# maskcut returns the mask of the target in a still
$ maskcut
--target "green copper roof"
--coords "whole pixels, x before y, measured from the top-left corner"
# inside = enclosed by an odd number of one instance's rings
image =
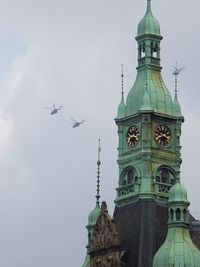
[[[82,266],[83,267],[90,267],[90,256],[87,254],[86,253],[86,257],[84,262]]]
[[[187,192],[185,187],[179,182],[178,182],[170,189],[169,194],[169,203],[174,202],[186,202],[186,203],[188,202],[187,197]]]
[[[93,226],[95,225],[100,214],[100,208],[99,204],[96,204],[95,208],[91,211],[88,217],[88,225]]]
[[[190,235],[188,229],[176,228],[172,228],[168,233],[166,240],[154,257],[153,266],[154,267],[199,267],[200,265],[200,253],[196,246],[193,243],[190,237]]]
[[[176,116],[182,116],[181,113],[181,109],[180,104],[178,100],[178,99],[176,94],[173,102],[173,115]]]
[[[139,36],[145,34],[151,34],[160,36],[160,27],[159,23],[153,15],[151,9],[151,0],[147,0],[147,10],[145,15],[140,22],[138,26],[138,30],[137,35]]]
[[[143,99],[142,106],[140,110],[149,111],[147,110],[152,110],[150,96],[149,98],[148,87],[148,80],[147,71],[146,73],[146,89],[144,93]]]
[[[152,110],[150,98],[147,90],[145,90],[143,98],[143,104],[140,110],[142,110],[147,111]]]
[[[154,111],[160,113],[169,115],[173,115],[173,109],[171,96],[162,79],[160,72],[152,69],[148,70],[148,88],[146,88],[146,71],[145,69],[138,72],[136,80],[127,97],[126,106],[126,110],[127,114],[125,115],[131,115],[137,113],[142,108],[143,110],[142,106],[148,104],[148,107],[152,109]],[[145,91],[147,90],[148,95],[146,97],[145,95]]]
[[[187,199],[187,192],[184,186],[178,181],[169,191],[169,214],[168,231],[166,239],[163,244],[154,256],[153,267],[200,267],[200,252],[194,244],[191,239],[189,231],[188,211],[188,207],[189,203]]]
[[[139,113],[141,111],[150,111],[166,115],[173,116],[175,113],[178,117],[180,113],[180,106],[177,99],[173,102],[170,94],[162,79],[161,72],[162,67],[160,65],[160,41],[163,39],[160,35],[160,27],[158,22],[153,15],[151,9],[151,0],[147,0],[147,10],[145,15],[138,25],[138,35],[136,39],[138,43],[138,65],[137,69],[138,73],[134,84],[128,94],[126,101],[126,105],[124,105],[124,100],[123,98],[118,108],[118,114],[117,118],[121,118]]]
[[[118,107],[117,118],[122,118],[126,116],[126,108],[123,95],[122,96],[121,101]]]

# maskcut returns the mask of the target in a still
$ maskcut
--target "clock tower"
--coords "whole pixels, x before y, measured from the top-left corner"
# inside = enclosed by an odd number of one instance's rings
[[[124,251],[127,251],[127,259],[126,266],[148,267],[152,266],[153,258],[155,253],[164,241],[167,233],[168,207],[169,190],[180,178],[180,166],[181,162],[180,151],[181,147],[180,145],[181,125],[184,120],[176,93],[173,99],[162,78],[161,55],[160,51],[162,38],[159,23],[154,16],[151,9],[151,0],[147,0],[147,8],[144,16],[138,26],[136,39],[138,46],[137,60],[138,62],[136,79],[125,100],[123,90],[120,104],[119,104],[117,116],[115,120],[118,128],[119,143],[118,144],[118,157],[119,177],[116,197],[115,202],[114,221],[121,240],[121,245]]]
[[[184,120],[177,95],[177,75],[181,69],[175,68],[175,95],[173,99],[163,81],[161,73],[162,69],[161,64],[160,47],[162,39],[159,23],[154,16],[151,9],[151,0],[147,0],[147,7],[146,12],[138,26],[136,39],[138,46],[137,60],[138,62],[136,79],[125,100],[123,82],[124,75],[122,69],[122,95],[115,121],[117,126],[119,139],[118,148],[118,161],[119,174],[118,185],[116,189],[115,207],[113,217],[109,216],[106,204],[102,204],[101,211],[98,205],[98,213],[95,212],[95,221],[92,225],[92,230],[84,267],[115,267],[119,266],[132,267],[171,267],[189,266],[198,267],[200,260],[200,223],[189,213],[186,189],[180,183],[181,148],[180,144],[181,126]]]
[[[118,127],[119,143],[118,150],[119,184],[117,191],[116,206],[122,206],[137,200],[138,199],[155,199],[164,202],[168,200],[168,191],[175,183],[179,177],[181,157],[180,156],[180,142],[181,124],[183,120],[179,103],[176,94],[173,102],[169,92],[163,81],[161,74],[162,68],[160,64],[160,44],[162,37],[160,34],[160,27],[158,22],[153,15],[151,9],[151,1],[148,0],[146,14],[140,22],[138,28],[136,40],[138,44],[138,63],[136,80],[133,86],[129,92],[125,104],[123,92],[121,102],[118,108],[117,118],[115,120]]]

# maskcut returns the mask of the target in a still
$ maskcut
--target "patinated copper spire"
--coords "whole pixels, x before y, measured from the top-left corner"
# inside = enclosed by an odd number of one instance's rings
[[[97,191],[96,198],[96,204],[99,205],[100,193],[100,167],[101,163],[100,158],[101,149],[100,142],[100,138],[98,141],[98,153],[97,168],[97,186],[96,193]]]

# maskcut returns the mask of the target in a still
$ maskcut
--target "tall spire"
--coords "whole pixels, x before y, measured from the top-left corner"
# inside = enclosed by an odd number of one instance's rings
[[[176,116],[181,116],[181,110],[180,105],[178,99],[178,76],[183,69],[184,71],[184,68],[178,67],[178,65],[176,61],[174,68],[173,66],[173,74],[175,78],[175,95],[173,103],[173,114]]]
[[[126,108],[124,98],[124,75],[123,64],[121,64],[121,99],[120,103],[118,107],[117,118],[121,118],[125,117],[126,113]]]
[[[100,158],[101,148],[100,143],[100,139],[98,139],[98,153],[97,168],[97,186],[96,193],[97,191],[96,198],[96,204],[99,205],[100,193],[99,195],[100,191],[100,167],[101,163]]]
[[[91,211],[88,217],[88,223],[86,227],[88,231],[88,239],[87,250],[89,250],[91,242],[93,236],[93,232],[98,218],[99,218],[101,208],[100,210],[100,206],[99,204],[100,194],[100,164],[101,166],[100,156],[101,148],[100,143],[100,139],[98,139],[98,149],[97,168],[97,186],[96,191],[97,193],[95,197],[96,197],[96,204],[95,208]],[[88,253],[87,252],[85,259],[84,263],[83,263],[82,267],[90,267],[90,257]]]
[[[124,75],[123,68],[123,64],[121,64],[121,72],[122,86],[122,90],[121,95],[122,93],[122,99],[124,96]]]

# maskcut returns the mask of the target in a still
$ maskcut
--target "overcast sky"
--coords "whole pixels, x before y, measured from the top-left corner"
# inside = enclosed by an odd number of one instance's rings
[[[126,95],[132,86],[136,76],[137,48],[135,39],[137,26],[146,9],[146,0],[103,0],[99,1],[91,0],[0,0],[0,267],[79,267],[83,263],[86,251],[87,232],[85,228],[89,212],[94,208],[95,203],[97,146],[98,138],[102,138],[101,192],[102,200],[107,200],[111,215],[114,207],[115,190],[118,181],[117,154],[117,131],[114,121],[120,97],[121,84],[120,73],[121,62],[124,64],[125,78],[124,82]],[[179,75],[179,98],[185,119],[182,135],[182,154],[183,160],[181,177],[183,184],[187,187],[191,211],[199,211],[199,153],[200,148],[199,135],[200,128],[199,105],[200,94],[199,81],[200,74],[199,65],[200,19],[199,15],[200,5],[198,0],[182,1],[183,0],[165,1],[152,0],[153,12],[159,21],[164,39],[161,44],[161,53],[164,81],[173,96],[174,79],[171,69],[176,60],[186,70]],[[49,110],[42,107],[54,105],[53,103],[66,107],[54,116],[49,116]],[[85,124],[79,128],[73,129],[70,123],[70,117],[79,120],[86,119]]]

